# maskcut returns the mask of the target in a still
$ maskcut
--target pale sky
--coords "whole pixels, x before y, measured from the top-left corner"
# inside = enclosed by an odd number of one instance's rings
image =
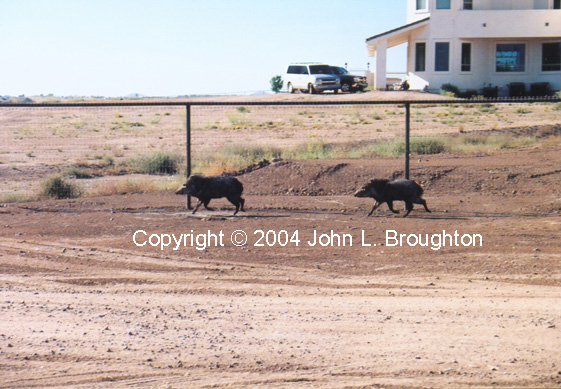
[[[347,62],[349,69],[366,69],[368,61],[374,68],[374,58],[368,56],[365,44],[366,38],[406,24],[406,0],[276,0],[0,0],[0,95],[28,96],[53,94],[59,96],[124,96],[135,92],[148,96],[172,96],[198,94],[223,94],[270,90],[269,80],[275,75],[283,73],[290,62],[321,62],[343,66]],[[405,46],[388,50],[388,72],[405,70]]]

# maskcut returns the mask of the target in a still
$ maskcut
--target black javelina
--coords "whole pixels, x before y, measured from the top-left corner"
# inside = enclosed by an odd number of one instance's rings
[[[373,179],[354,194],[355,197],[372,197],[377,201],[368,215],[369,216],[384,202],[388,204],[388,208],[394,213],[399,213],[399,211],[393,209],[393,201],[405,201],[407,213],[403,216],[406,217],[413,208],[413,204],[419,204],[423,205],[426,211],[430,213],[425,200],[421,197],[423,193],[423,189],[415,182],[411,180],[405,179],[388,180],[382,179]]]
[[[237,208],[233,215],[236,215],[240,209],[244,211],[244,205],[245,201],[241,196],[243,189],[242,183],[234,177],[226,176],[212,176],[208,177],[193,175],[187,181],[175,194],[189,195],[196,197],[199,201],[193,212],[194,215],[202,203],[207,210],[214,210],[208,207],[210,200],[225,197]]]

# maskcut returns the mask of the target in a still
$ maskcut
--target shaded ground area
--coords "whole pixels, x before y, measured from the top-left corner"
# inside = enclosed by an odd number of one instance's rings
[[[0,207],[0,317],[0,387],[106,386],[137,387],[560,387],[561,383],[561,330],[560,155],[556,146],[510,150],[472,157],[449,155],[425,157],[418,166],[412,160],[412,175],[424,186],[431,215],[417,208],[406,218],[393,215],[383,206],[370,218],[365,217],[373,201],[349,196],[357,187],[372,177],[401,173],[392,160],[280,161],[238,177],[245,185],[247,211],[232,218],[233,207],[224,200],[213,200],[216,211],[201,211],[193,215],[185,209],[185,198],[169,192],[10,204]],[[182,236],[181,244],[161,248],[162,234]],[[234,231],[247,233],[248,244],[237,248],[231,241]],[[392,247],[394,232],[405,236],[403,245]],[[436,250],[436,237],[446,235],[443,245]],[[472,244],[480,234],[483,245]]]

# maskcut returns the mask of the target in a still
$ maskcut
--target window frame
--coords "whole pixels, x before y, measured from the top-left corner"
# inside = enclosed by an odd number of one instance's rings
[[[462,10],[473,10],[473,0],[463,0]],[[468,6],[469,4],[469,7],[465,7]]]
[[[420,13],[423,12],[428,12],[429,6],[429,0],[415,0],[415,11]],[[419,8],[419,2],[421,2],[424,1],[424,8]]]
[[[499,75],[514,74],[526,74],[528,67],[528,44],[525,42],[496,42],[495,45],[494,71],[494,73]],[[524,55],[523,70],[516,70],[512,71],[508,70],[502,71],[498,70],[497,65],[499,45],[520,45],[524,47]]]
[[[552,9],[561,9],[561,0],[552,0]]]
[[[435,41],[434,44],[434,72],[437,73],[445,73],[450,72],[451,64],[451,55],[450,57],[451,50],[451,46],[450,41]],[[439,53],[438,45],[446,45],[447,47],[447,60],[446,69],[437,69],[437,65],[438,66],[440,62],[437,57]]]
[[[541,67],[541,72],[545,73],[546,74],[550,74],[554,72],[561,72],[561,41],[548,41],[546,42],[542,42],[542,46]],[[544,59],[545,53],[544,46],[549,44],[550,45],[556,45],[558,46],[560,62],[558,63],[552,64],[554,65],[558,65],[558,68],[549,70],[544,69],[545,63],[544,64]]]
[[[415,49],[414,68],[416,73],[426,72],[427,58],[427,42],[425,41],[417,41],[419,42],[415,42]],[[418,54],[419,54],[419,46],[420,48],[422,44],[423,49],[422,60],[422,70],[418,65],[420,64],[419,60],[420,58]]]
[[[472,71],[472,46],[473,48],[472,42],[471,42],[463,41],[465,42],[461,42],[460,51],[460,72],[464,74],[473,72]],[[468,63],[464,62],[465,58],[464,56],[465,52],[464,51],[464,47],[468,46],[469,45]],[[464,67],[468,67],[465,69],[464,71]]]
[[[450,0],[445,0],[448,1],[448,7],[446,8],[439,8],[439,0],[435,0],[435,9],[438,10],[451,10],[452,1]]]

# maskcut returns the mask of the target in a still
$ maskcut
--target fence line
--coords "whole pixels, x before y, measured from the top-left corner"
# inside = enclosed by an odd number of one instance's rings
[[[338,101],[329,100],[325,101],[244,101],[229,102],[213,101],[149,101],[127,102],[123,101],[117,102],[84,102],[62,103],[0,103],[0,108],[6,107],[19,108],[39,108],[44,107],[48,108],[91,107],[127,107],[136,106],[140,107],[147,106],[238,106],[242,105],[253,106],[296,106],[319,105],[403,105],[407,104],[416,105],[437,104],[437,105],[460,104],[490,104],[513,103],[532,103],[545,102],[552,103],[561,102],[561,98],[543,97],[526,97],[524,98],[507,98],[485,99],[444,99],[410,100],[366,100],[362,101],[358,100]]]
[[[192,107],[241,106],[260,106],[264,107],[273,106],[281,107],[314,106],[378,106],[383,105],[402,106],[405,110],[404,135],[405,139],[404,162],[404,172],[405,178],[409,178],[410,172],[410,155],[411,107],[417,105],[435,105],[440,106],[482,104],[508,104],[555,103],[561,102],[561,98],[536,97],[538,98],[508,98],[486,99],[442,99],[420,100],[374,100],[358,101],[354,100],[344,101],[243,101],[228,102],[214,101],[118,101],[55,103],[1,103],[0,108],[81,108],[130,107],[185,107],[186,165],[186,177],[190,176],[192,172],[192,136],[191,131]],[[187,207],[191,210],[191,198],[187,197]]]

